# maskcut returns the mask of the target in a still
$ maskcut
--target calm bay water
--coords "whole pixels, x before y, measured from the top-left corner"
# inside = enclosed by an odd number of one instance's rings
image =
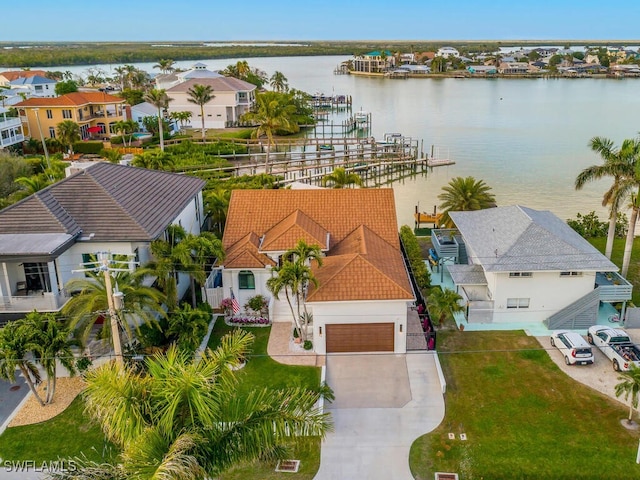
[[[313,93],[352,95],[354,109],[372,112],[372,134],[379,139],[386,133],[396,132],[422,140],[426,152],[434,145],[440,156],[454,159],[455,165],[435,168],[427,175],[394,183],[400,224],[412,224],[415,204],[422,210],[431,211],[443,186],[456,176],[471,176],[485,181],[493,190],[499,205],[519,204],[538,209],[547,209],[564,219],[594,210],[606,221],[606,211],[601,205],[602,194],[610,183],[607,179],[589,186],[577,193],[573,186],[576,175],[585,167],[602,161],[587,146],[593,136],[607,136],[617,144],[638,134],[640,127],[640,79],[415,79],[397,80],[334,75],[334,68],[349,57],[328,56],[324,57],[276,57],[248,59],[249,64],[271,74],[275,71],[283,71],[291,87]],[[222,69],[238,60],[202,60],[212,70]],[[81,74],[86,72],[87,66],[50,68]],[[152,62],[135,65],[149,72],[155,72]],[[99,65],[109,76],[116,65]],[[189,68],[195,61],[175,63],[179,68]]]

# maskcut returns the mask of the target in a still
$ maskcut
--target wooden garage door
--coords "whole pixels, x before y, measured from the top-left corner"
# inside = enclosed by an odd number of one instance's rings
[[[376,323],[374,324],[330,324],[326,325],[326,349],[327,353],[351,352],[361,352],[394,351],[394,323]]]

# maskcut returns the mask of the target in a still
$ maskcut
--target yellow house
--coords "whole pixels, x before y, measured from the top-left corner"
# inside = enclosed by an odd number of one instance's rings
[[[25,136],[40,137],[40,129],[44,138],[56,138],[56,125],[66,120],[74,121],[80,126],[81,138],[85,140],[94,137],[100,138],[117,134],[113,126],[116,122],[126,120],[125,100],[102,92],[76,92],[53,98],[31,98],[16,104],[23,126]]]

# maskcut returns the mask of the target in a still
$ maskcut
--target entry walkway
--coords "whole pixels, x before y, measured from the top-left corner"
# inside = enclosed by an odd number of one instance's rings
[[[322,445],[320,469],[314,480],[335,480],[356,479],[379,480],[413,480],[409,467],[409,450],[415,439],[437,427],[444,417],[445,406],[436,368],[435,353],[420,353],[401,355],[335,355],[327,357],[327,383],[334,389],[336,401],[324,406],[332,415],[335,431],[327,435]]]

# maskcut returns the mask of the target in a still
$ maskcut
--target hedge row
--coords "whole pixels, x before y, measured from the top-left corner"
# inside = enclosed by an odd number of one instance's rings
[[[430,273],[426,266],[422,257],[422,253],[421,248],[415,235],[409,226],[405,225],[400,228],[400,236],[404,245],[406,253],[412,268],[417,284],[421,289],[425,289],[429,287],[431,282]]]

